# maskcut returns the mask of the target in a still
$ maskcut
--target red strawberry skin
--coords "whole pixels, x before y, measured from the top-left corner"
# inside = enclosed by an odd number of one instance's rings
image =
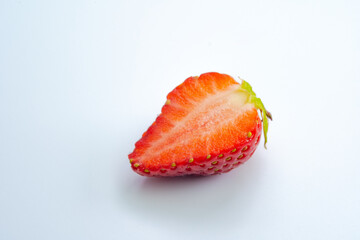
[[[258,146],[262,131],[262,122],[259,117],[256,105],[248,92],[242,89],[240,85],[230,76],[213,72],[203,74],[198,77],[190,77],[168,94],[166,104],[162,107],[162,112],[135,145],[135,149],[129,156],[132,169],[137,173],[143,176],[171,177],[189,175],[212,175],[228,172],[245,162],[250,158]]]
[[[229,172],[231,170],[246,162],[254,153],[259,143],[262,126],[260,120],[252,131],[254,135],[246,140],[234,145],[233,147],[225,150],[217,154],[213,153],[208,155],[196,158],[192,160],[184,161],[173,166],[170,164],[159,166],[146,167],[143,165],[136,167],[132,163],[132,169],[139,174],[145,176],[162,176],[167,177],[187,175],[211,175]],[[145,171],[147,168],[149,172]],[[207,157],[210,155],[210,158]]]

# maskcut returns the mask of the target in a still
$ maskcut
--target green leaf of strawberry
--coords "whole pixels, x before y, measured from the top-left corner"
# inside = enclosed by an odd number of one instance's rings
[[[241,89],[247,91],[249,94],[249,102],[250,102],[254,103],[255,107],[260,110],[260,111],[262,115],[263,123],[264,139],[265,137],[264,146],[266,150],[267,137],[268,125],[268,117],[271,121],[272,120],[272,116],[271,113],[266,110],[263,103],[262,103],[261,99],[256,97],[256,95],[252,89],[251,85],[247,82],[244,80],[240,78],[242,80]]]
[[[161,113],[154,122],[135,145],[135,149],[129,156],[132,169],[139,174],[145,176],[169,176],[196,175],[211,175],[227,172],[235,168],[250,158],[259,144],[262,126],[264,133],[266,148],[268,125],[268,118],[272,119],[271,115],[265,108],[260,98],[256,97],[249,83],[243,80],[241,84],[237,83],[231,76],[213,72],[203,74],[198,77],[190,77],[168,94],[166,102]],[[259,117],[257,110],[261,111],[262,121]]]

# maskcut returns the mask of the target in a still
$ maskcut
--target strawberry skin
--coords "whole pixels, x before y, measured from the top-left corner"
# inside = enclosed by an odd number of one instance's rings
[[[190,77],[168,94],[166,102],[162,109],[161,113],[154,122],[135,145],[135,149],[129,156],[132,169],[137,173],[144,176],[159,176],[168,177],[188,175],[213,175],[228,172],[248,160],[257,148],[263,127],[266,145],[267,138],[268,118],[272,119],[271,114],[267,112],[261,100],[257,98],[250,85],[244,79],[240,85],[229,75],[212,72],[203,74],[198,77]],[[262,117],[262,122],[257,111],[260,110]]]

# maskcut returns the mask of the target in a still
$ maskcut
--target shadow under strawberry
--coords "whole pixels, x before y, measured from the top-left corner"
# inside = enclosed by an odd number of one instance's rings
[[[192,176],[168,178],[144,178],[140,179],[136,178],[137,181],[127,182],[125,188],[125,192],[121,193],[122,200],[128,206],[128,210],[132,216],[142,221],[146,221],[161,228],[161,226],[167,226],[168,230],[178,231],[180,227],[184,231],[194,231],[194,227],[200,231],[205,231],[212,224],[216,229],[216,221],[229,221],[225,229],[235,227],[240,228],[243,221],[247,220],[241,217],[249,215],[254,207],[258,188],[263,184],[261,176],[266,166],[261,157],[261,153],[255,153],[252,160],[248,162],[238,169],[227,174],[206,177],[198,176]]]

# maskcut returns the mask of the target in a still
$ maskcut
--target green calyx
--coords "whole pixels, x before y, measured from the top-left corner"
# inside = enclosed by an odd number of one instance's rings
[[[268,117],[271,121],[272,120],[272,116],[271,113],[266,110],[260,98],[256,97],[256,95],[252,89],[251,85],[247,82],[241,78],[242,82],[240,86],[241,86],[241,90],[246,91],[249,95],[249,99],[248,101],[254,104],[256,108],[260,110],[262,116],[263,126],[264,137],[265,139],[264,146],[266,150],[267,136],[269,122],[268,124]]]

